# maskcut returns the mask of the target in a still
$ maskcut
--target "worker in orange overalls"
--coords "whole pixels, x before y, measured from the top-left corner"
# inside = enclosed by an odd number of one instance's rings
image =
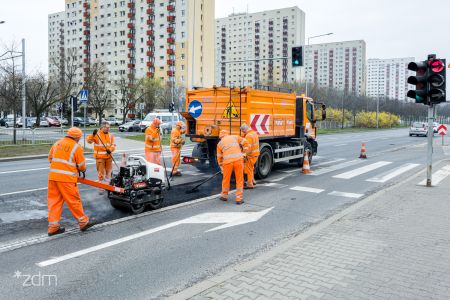
[[[160,129],[159,127],[161,123],[160,119],[155,118],[150,126],[146,129],[145,134],[145,153],[147,161],[156,164],[161,165],[160,161],[162,149],[161,144],[161,140]]]
[[[246,140],[240,136],[230,135],[227,130],[221,130],[219,136],[221,140],[217,146],[217,160],[223,174],[222,189],[220,200],[227,201],[230,188],[230,184],[231,174],[234,172],[236,180],[236,204],[241,205],[243,202],[243,189],[244,185],[243,170],[244,166],[243,163],[243,159],[248,151],[248,144]]]
[[[105,183],[109,184],[111,179],[113,160],[112,154],[116,148],[115,139],[113,134],[109,132],[110,128],[110,124],[106,121],[103,121],[99,132],[96,128],[92,134],[87,137],[87,142],[90,144],[94,143],[94,157],[96,160],[96,165],[98,176],[98,180]]]
[[[51,147],[48,158],[50,163],[50,170],[48,180],[48,235],[51,236],[65,232],[65,228],[60,226],[60,220],[64,202],[65,202],[72,214],[78,222],[81,231],[85,231],[94,225],[84,212],[77,184],[78,177],[80,172],[84,173],[86,170],[86,165],[82,147],[78,143],[82,135],[82,131],[78,128],[74,127],[68,130],[66,137],[58,141]]]
[[[172,154],[172,176],[181,176],[181,172],[178,169],[180,164],[181,156],[181,149],[184,144],[184,141],[182,136],[184,132],[185,125],[183,122],[179,121],[176,124],[175,128],[172,129],[171,136],[170,147]]]
[[[244,161],[244,173],[247,177],[247,181],[243,189],[254,189],[254,167],[258,159],[260,153],[259,150],[259,138],[257,133],[251,129],[248,125],[244,123],[240,128],[243,133],[244,133],[244,137],[247,141],[249,146],[249,150]]]

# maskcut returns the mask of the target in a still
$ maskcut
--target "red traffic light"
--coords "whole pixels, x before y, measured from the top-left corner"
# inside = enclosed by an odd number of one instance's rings
[[[442,72],[445,67],[445,65],[441,60],[437,59],[435,60],[431,60],[429,64],[432,71],[432,72],[437,73],[438,73]]]

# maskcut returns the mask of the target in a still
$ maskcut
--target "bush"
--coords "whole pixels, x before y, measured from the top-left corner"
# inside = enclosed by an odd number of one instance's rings
[[[333,108],[327,108],[327,121],[342,122],[342,110]],[[345,123],[351,122],[353,120],[353,116],[351,112],[347,110],[344,110],[344,119]]]
[[[376,112],[360,112],[356,114],[355,127],[376,128]],[[400,123],[400,117],[396,115],[390,113],[384,112],[379,112],[379,128],[388,128],[398,126]]]

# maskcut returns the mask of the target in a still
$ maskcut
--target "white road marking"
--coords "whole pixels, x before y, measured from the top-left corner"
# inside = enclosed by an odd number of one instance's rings
[[[0,175],[3,174],[20,173],[25,172],[29,172],[43,170],[49,170],[49,169],[48,165],[47,167],[38,168],[30,169],[26,169],[16,170],[6,171],[0,172]],[[94,163],[88,163],[85,165],[92,165],[96,163]]]
[[[47,190],[47,187],[43,188],[41,188],[26,190],[22,191],[12,192],[8,193],[0,194],[0,197],[4,196],[8,196],[18,194],[27,193],[37,191]]]
[[[350,198],[354,198],[357,199],[362,197],[363,195],[364,194],[351,193],[335,191],[331,192],[327,195],[342,197]]]
[[[401,174],[413,169],[420,165],[420,164],[407,163],[397,168],[391,170],[382,174],[366,180],[366,181],[373,182],[383,183],[397,176],[401,175]]]
[[[291,176],[284,176],[282,177],[276,178],[268,180],[270,182],[278,182],[283,180]]]
[[[328,167],[317,170],[310,174],[305,174],[307,175],[316,176],[324,174],[338,170],[351,166],[362,163],[362,160],[358,159],[359,160],[354,160],[345,162]]]
[[[71,253],[44,261],[37,263],[37,266],[44,267],[65,261],[74,258],[78,257],[100,250],[133,240],[183,224],[207,224],[226,223],[222,225],[209,230],[207,232],[213,231],[257,221],[274,208],[272,207],[258,212],[232,212],[210,213],[205,213],[201,214],[151,229],[124,237]]]
[[[314,162],[312,165],[312,167],[316,167],[320,166],[334,163],[346,160],[343,158],[338,158],[340,159],[330,160],[332,161],[327,161],[315,164]]]
[[[393,162],[382,161],[378,161],[380,162],[375,163],[359,168],[343,173],[333,176],[333,178],[348,179],[350,179],[362,174],[369,172],[387,165],[391,164]]]
[[[266,183],[259,185],[262,186],[268,187],[283,188],[288,186],[286,185],[277,183],[269,182],[270,183]]]
[[[443,180],[450,175],[450,165],[447,165],[445,166],[436,172],[432,174],[432,185],[435,186],[437,185]],[[419,183],[419,185],[426,185],[426,179]]]
[[[297,167],[297,168],[291,170],[287,170],[281,171],[284,173],[290,173],[297,172],[301,172],[301,168]]]
[[[323,189],[312,188],[310,187],[295,186],[295,187],[290,188],[290,190],[301,191],[307,192],[314,193],[318,194],[324,191]]]
[[[336,144],[338,145],[333,145],[336,147],[345,146],[349,144]]]

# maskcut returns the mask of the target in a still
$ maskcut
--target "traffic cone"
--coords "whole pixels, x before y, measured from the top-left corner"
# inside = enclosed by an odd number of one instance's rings
[[[366,148],[365,143],[362,143],[361,150],[359,158],[364,159],[368,158],[367,157],[366,152]]]
[[[309,159],[309,151],[306,151],[304,156],[302,172],[304,174],[311,174],[312,172],[310,168]]]

